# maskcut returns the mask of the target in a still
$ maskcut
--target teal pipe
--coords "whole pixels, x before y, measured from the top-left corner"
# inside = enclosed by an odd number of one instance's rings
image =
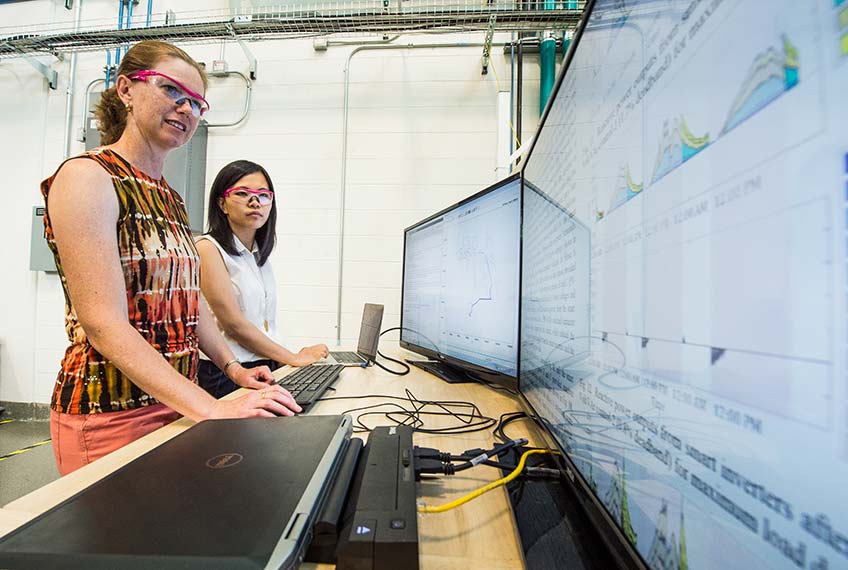
[[[556,41],[553,37],[543,38],[540,44],[540,98],[539,113],[542,114],[554,85],[556,62]]]

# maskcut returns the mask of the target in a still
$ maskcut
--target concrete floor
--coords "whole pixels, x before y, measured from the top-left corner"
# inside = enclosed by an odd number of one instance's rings
[[[50,442],[28,448],[50,439],[49,421],[18,420],[6,413],[0,416],[0,507],[38,488],[59,478]]]

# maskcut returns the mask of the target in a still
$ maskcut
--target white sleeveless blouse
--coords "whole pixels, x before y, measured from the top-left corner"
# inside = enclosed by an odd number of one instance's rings
[[[239,254],[234,256],[226,252],[214,238],[208,235],[201,235],[195,241],[207,240],[214,244],[221,254],[229,276],[238,305],[245,317],[261,331],[277,343],[276,308],[276,286],[272,267],[269,259],[260,268],[254,254],[259,250],[255,243],[252,253],[235,237],[233,241]],[[247,362],[267,358],[256,354],[239,344],[224,333],[224,337],[236,358],[243,362]],[[218,323],[219,330],[223,331]]]

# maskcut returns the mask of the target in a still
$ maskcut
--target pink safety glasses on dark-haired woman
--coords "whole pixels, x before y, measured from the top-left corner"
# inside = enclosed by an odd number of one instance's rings
[[[273,201],[274,197],[274,193],[269,189],[264,188],[255,190],[245,187],[231,187],[224,191],[222,195],[225,198],[229,196],[239,202],[245,204],[249,202],[251,198],[256,197],[260,205],[270,205]]]

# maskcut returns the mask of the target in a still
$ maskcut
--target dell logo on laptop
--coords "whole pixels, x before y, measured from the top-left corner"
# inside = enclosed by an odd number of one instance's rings
[[[234,466],[240,463],[244,458],[240,453],[225,453],[224,454],[220,454],[210,459],[206,462],[206,466],[212,469],[221,469]]]

